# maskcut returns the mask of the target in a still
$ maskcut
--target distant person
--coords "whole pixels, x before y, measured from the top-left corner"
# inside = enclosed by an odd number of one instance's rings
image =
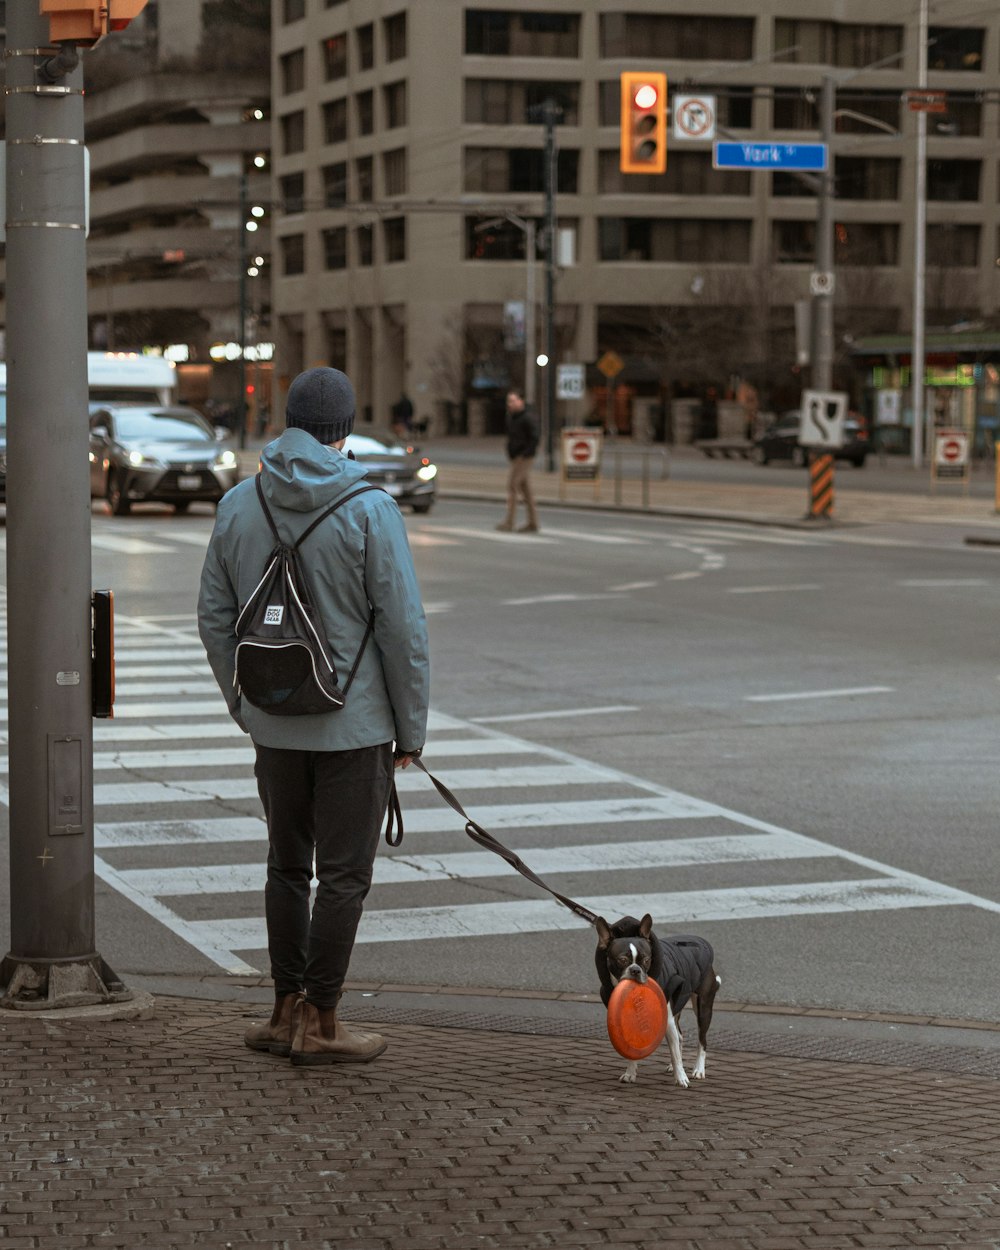
[[[405,767],[423,748],[428,710],[429,665],[426,623],[402,516],[396,503],[380,489],[362,492],[324,520],[299,550],[313,595],[313,605],[342,680],[355,668],[343,708],[314,715],[275,715],[248,702],[234,683],[237,617],[255,589],[275,542],[252,478],[239,483],[221,501],[202,572],[198,616],[201,639],[234,721],[252,738],[256,753],[255,774],[269,834],[264,911],[275,1000],[271,1019],[250,1026],[243,1039],[249,1048],[290,1057],[293,1064],[365,1062],[381,1054],[387,1044],[379,1034],[350,1027],[337,1014],[396,767]],[[342,450],[355,420],[355,395],[348,377],[338,370],[321,366],[298,375],[287,392],[286,430],[262,450],[259,485],[283,543],[292,543],[335,502],[364,486],[367,470]],[[310,888],[315,866],[318,888],[310,909]]]
[[[514,529],[518,499],[523,499],[527,516],[527,523],[518,529],[519,533],[539,533],[538,515],[532,489],[530,473],[539,440],[538,421],[532,409],[526,403],[522,392],[518,389],[511,389],[506,396],[507,424],[507,454],[510,464],[507,486],[507,508],[505,518],[496,528],[501,531],[509,532]]]
[[[414,410],[413,404],[404,392],[397,402],[393,405],[391,410],[393,430],[400,439],[406,440],[410,435],[412,429]]]

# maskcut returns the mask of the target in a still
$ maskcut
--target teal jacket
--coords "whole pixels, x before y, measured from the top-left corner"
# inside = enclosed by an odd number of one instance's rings
[[[259,581],[274,542],[251,478],[231,489],[220,502],[202,573],[198,607],[199,630],[214,674],[234,719],[260,746],[325,751],[350,750],[394,741],[400,749],[415,750],[424,746],[429,698],[429,663],[427,629],[404,523],[397,504],[383,491],[369,491],[346,503],[304,540],[299,557],[307,573],[342,684],[348,678],[373,609],[375,626],[342,709],[315,716],[273,716],[240,699],[234,684],[237,616]],[[323,509],[364,483],[366,469],[337,450],[325,446],[301,429],[289,429],[263,449],[261,484],[282,540],[292,543]]]

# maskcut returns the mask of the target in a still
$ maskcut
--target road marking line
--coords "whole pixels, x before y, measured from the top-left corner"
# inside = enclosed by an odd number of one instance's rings
[[[624,593],[644,589],[655,588],[659,583],[655,581],[639,581],[610,587],[610,591],[614,593]]]
[[[647,871],[653,868],[816,858],[826,858],[825,851],[799,836],[755,833],[748,835],[654,840],[521,849],[517,852],[541,876],[586,872]],[[118,870],[135,890],[157,897],[221,893],[255,893],[264,890],[265,865],[255,861],[250,863]],[[435,855],[379,855],[375,862],[375,890],[384,885],[415,884],[452,880],[480,880],[517,875],[506,862],[488,851],[470,851]]]
[[[520,713],[483,717],[470,718],[472,724],[486,724],[568,717],[575,717],[623,712],[632,712],[640,710],[636,705],[611,705],[603,707],[593,707],[525,713]],[[432,749],[437,750],[436,742]]]
[[[501,604],[505,606],[524,606],[556,603],[620,599],[628,597],[620,594],[595,592],[586,594],[582,593],[560,593],[522,598],[501,600]]]
[[[984,578],[956,578],[954,579],[915,579],[901,580],[896,583],[898,586],[910,588],[948,588],[974,586],[992,586],[996,583]]]
[[[112,535],[91,535],[91,547],[122,554],[131,555],[160,553],[165,554],[176,554],[174,548],[135,538]]]
[[[544,534],[558,538],[565,538],[598,544],[615,545],[649,545],[650,538],[639,538],[629,535],[610,533],[593,533],[545,526]]]
[[[749,696],[744,696],[744,701],[757,702],[771,702],[786,701],[833,697],[848,697],[852,696],[894,692],[894,688],[886,686],[871,686],[865,687],[809,691]]]
[[[727,590],[729,594],[746,594],[805,591],[823,590],[822,584],[812,583],[798,583],[800,584],[769,585],[742,587],[732,587]]]
[[[425,527],[424,533],[454,535],[466,538],[475,538],[504,543],[514,543],[528,545],[532,547],[545,544],[555,545],[558,540],[546,537],[539,533],[521,535],[514,532],[434,525]]]

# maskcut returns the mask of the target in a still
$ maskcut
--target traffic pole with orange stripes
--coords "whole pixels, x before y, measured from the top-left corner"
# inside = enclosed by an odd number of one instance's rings
[[[810,498],[807,519],[822,520],[832,520],[834,504],[834,456],[827,452],[819,451],[811,454],[809,466],[810,478]]]

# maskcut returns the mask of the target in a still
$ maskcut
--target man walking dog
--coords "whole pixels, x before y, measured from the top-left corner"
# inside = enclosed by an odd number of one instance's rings
[[[289,1057],[297,1064],[371,1061],[387,1044],[378,1034],[350,1029],[337,1014],[396,767],[405,767],[424,747],[430,672],[426,624],[403,520],[395,502],[381,490],[365,490],[322,521],[299,548],[319,625],[329,642],[337,672],[346,676],[357,666],[342,709],[312,715],[273,715],[250,703],[234,685],[237,617],[258,583],[275,543],[253,480],[245,480],[222,498],[202,574],[198,610],[200,635],[234,721],[252,738],[256,752],[255,772],[269,835],[265,910],[275,1002],[270,1020],[251,1026],[244,1037],[247,1047]],[[309,368],[292,382],[286,402],[286,430],[263,450],[259,483],[282,542],[290,546],[335,501],[363,488],[366,470],[341,450],[355,420],[355,395],[349,379],[337,369]],[[314,864],[319,884],[310,913],[310,888]]]

